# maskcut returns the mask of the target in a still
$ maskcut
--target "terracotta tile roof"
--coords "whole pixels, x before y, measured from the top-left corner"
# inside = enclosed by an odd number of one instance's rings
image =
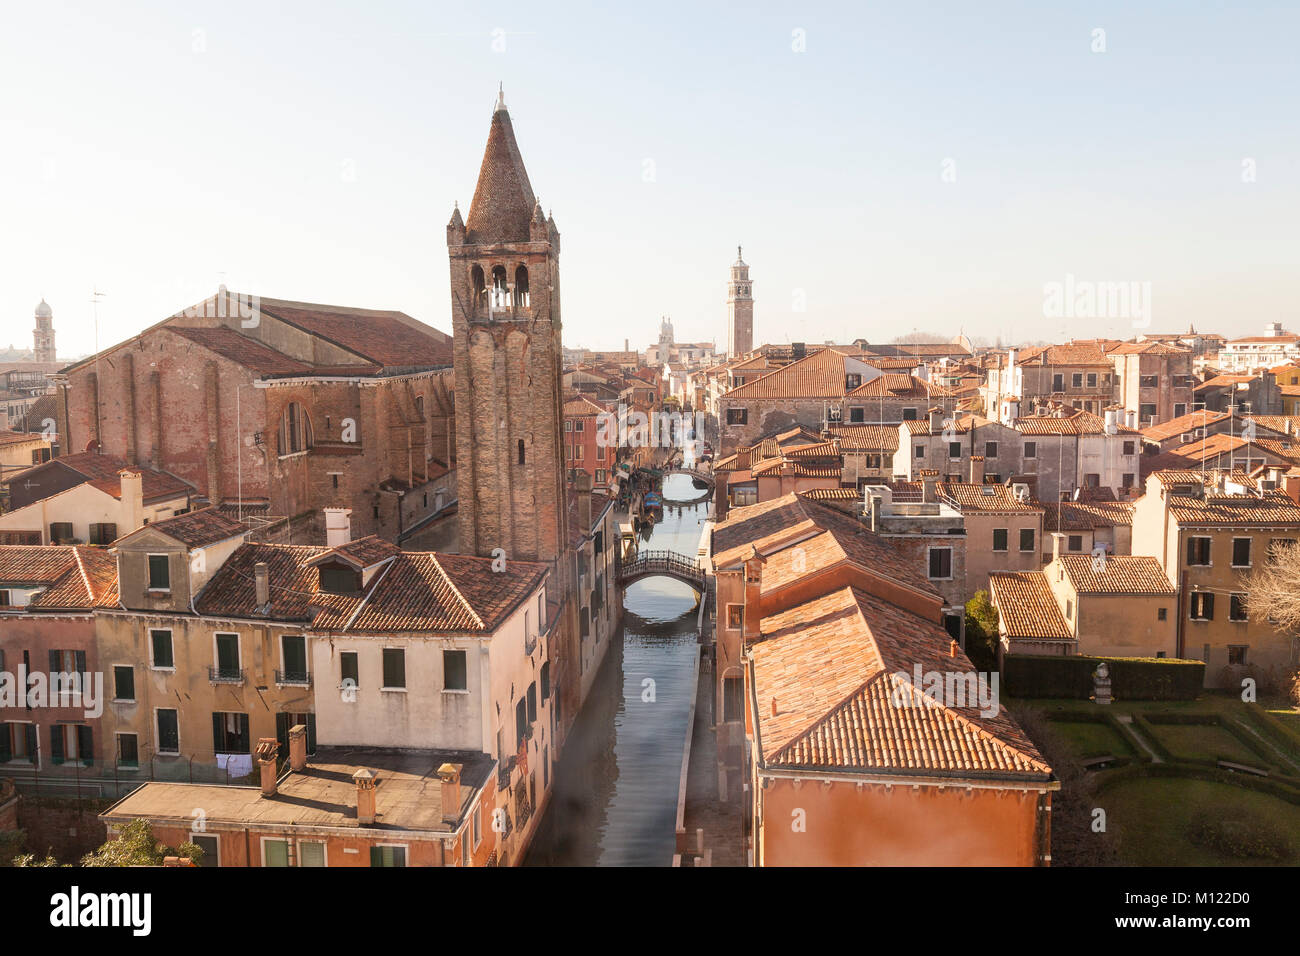
[[[913,398],[946,397],[952,395],[952,390],[944,386],[928,382],[909,374],[901,374],[893,372],[886,372],[846,394],[849,399],[878,397],[889,398]]]
[[[1030,498],[1023,502],[1018,499],[1012,488],[1001,484],[976,484],[964,483],[940,483],[936,489],[939,496],[964,513],[972,512],[1015,513],[1042,513],[1044,509],[1040,503]]]
[[[314,624],[347,633],[405,631],[452,631],[489,632],[495,630],[544,580],[549,570],[545,564],[509,560],[504,571],[493,571],[494,559],[431,552],[401,554],[370,590],[359,613],[349,624]]]
[[[536,203],[508,113],[502,106],[494,111],[476,186],[465,224],[467,244],[485,244],[509,242],[527,242],[530,238],[530,224]]]
[[[316,615],[315,604],[330,604],[335,596],[319,594],[319,571],[308,562],[328,550],[320,547],[265,544],[244,544],[233,553],[204,587],[194,603],[199,614],[220,617],[243,618],[263,617],[278,621],[310,622]],[[270,603],[265,613],[259,611],[256,601],[254,570],[257,563],[267,563]],[[355,608],[356,600],[339,596],[337,605]]]
[[[1175,591],[1155,557],[1118,555],[1108,556],[1102,561],[1094,560],[1092,556],[1064,555],[1060,559],[1066,573],[1077,591],[1083,593],[1161,595],[1173,595]]]
[[[1109,350],[1108,355],[1118,354],[1122,355],[1133,354],[1157,354],[1161,355],[1187,353],[1191,352],[1190,347],[1156,341],[1145,341],[1147,342],[1133,343],[1129,342],[1123,343]]]
[[[1184,434],[1193,434],[1196,429],[1219,423],[1229,417],[1228,412],[1196,411],[1140,430],[1142,436],[1149,441],[1160,442]]]
[[[840,488],[812,489],[797,493],[800,497],[820,502],[843,501],[854,501],[859,502],[863,501],[862,493],[855,489],[842,487]]]
[[[313,629],[338,633],[380,633],[401,631],[456,632],[488,632],[496,629],[546,577],[547,565],[511,560],[503,572],[492,571],[493,559],[433,552],[397,552],[387,566],[376,571],[359,595],[338,594],[320,591],[317,563],[329,550],[302,546],[246,544],[232,554],[194,602],[199,613],[217,617],[258,618],[309,623]],[[271,586],[269,610],[260,611],[256,604],[254,566],[265,561]]]
[[[169,473],[131,464],[125,458],[92,452],[84,452],[58,457],[9,477],[9,483],[33,478],[45,469],[66,468],[82,476],[95,488],[120,500],[120,473],[123,469],[141,473],[142,496],[145,503],[185,496],[195,492],[195,488],[183,480]]]
[[[1058,531],[1075,531],[1094,530],[1119,526],[1132,526],[1134,504],[1130,502],[1099,502],[1070,501],[1066,502],[1045,502],[1041,504],[1044,510],[1043,533]]]
[[[845,354],[833,349],[823,349],[730,390],[724,397],[749,399],[802,397],[831,399],[844,397],[846,390]]]
[[[959,414],[954,417],[945,411],[944,421],[952,423],[949,431],[954,434],[965,434],[973,427],[982,426],[992,424],[991,420],[972,414]],[[911,435],[932,435],[931,425],[928,417],[905,421],[901,424]],[[942,424],[939,430],[941,434],[945,432],[945,428]]]
[[[592,417],[606,414],[606,409],[584,396],[580,395],[567,399],[563,406],[563,414],[565,418],[580,417]]]
[[[997,608],[1002,627],[1010,637],[1037,640],[1074,640],[1042,571],[1021,572],[995,571],[990,574],[990,591],[992,602]]]
[[[29,443],[38,443],[44,440],[40,433],[23,433],[11,431],[0,431],[0,445],[22,444]]]
[[[1221,373],[1208,379],[1195,387],[1194,391],[1199,392],[1211,389],[1225,387],[1252,381],[1255,376],[1248,374],[1241,374]]]
[[[116,603],[117,566],[116,558],[105,550],[87,546],[30,546],[9,545],[0,547],[0,584],[22,587],[44,587],[25,608],[31,611],[91,610],[109,600]]]
[[[1105,419],[1089,412],[1077,409],[1065,409],[1063,416],[1046,415],[1022,417],[1015,420],[1014,427],[1024,435],[1097,435],[1105,433]],[[1136,436],[1140,434],[1137,430],[1122,424],[1117,424],[1115,433]]]
[[[875,425],[855,424],[830,426],[830,434],[839,439],[842,450],[858,450],[892,452],[897,450],[899,441],[898,425]]]
[[[1170,513],[1180,525],[1197,527],[1211,525],[1251,525],[1300,527],[1300,506],[1280,492],[1266,493],[1262,498],[1256,494],[1231,495],[1208,492],[1204,498],[1176,495],[1170,497]]]
[[[450,367],[453,363],[450,339],[445,334],[420,324],[402,312],[342,307],[262,298],[260,302],[261,311],[331,342],[357,355],[361,359],[386,368],[433,368]],[[365,367],[343,366],[361,374]],[[317,371],[330,369],[322,364]],[[346,374],[336,367],[335,374]]]
[[[216,508],[209,507],[155,522],[145,527],[165,534],[190,548],[202,547],[243,534],[247,531],[244,525]],[[137,534],[143,529],[130,533]]]
[[[982,717],[977,706],[948,706],[924,695],[912,682],[915,665],[924,672],[974,672],[965,655],[948,656],[950,636],[940,627],[854,588],[844,588],[785,612],[767,617],[760,622],[763,639],[752,646],[758,745],[767,767],[841,770],[883,774],[1048,779],[1052,769],[1002,707],[993,717]]]
[[[732,509],[724,521],[715,526],[713,533],[713,563],[716,568],[731,567],[747,557],[753,547],[763,554],[774,548],[764,572],[764,589],[781,586],[809,573],[808,569],[821,570],[848,561],[871,573],[926,595],[935,595],[933,584],[909,563],[902,560],[899,553],[889,542],[843,511],[809,498],[789,494],[769,502]],[[800,542],[797,549],[785,546],[796,539]]]
[[[1258,427],[1267,429],[1281,435],[1300,436],[1300,418],[1278,415],[1249,415],[1247,420],[1256,422]]]
[[[370,568],[401,553],[401,549],[391,543],[372,534],[326,550],[310,561],[314,566],[332,559],[339,559],[358,569]]]
[[[197,344],[263,376],[287,375],[296,376],[312,374],[313,367],[269,347],[228,327],[204,328],[186,328],[174,326],[163,326],[167,330]]]
[[[1034,347],[1022,350],[1017,355],[1017,365],[1044,364],[1052,366],[1111,366],[1104,350],[1100,346],[1078,343]],[[1047,362],[1042,361],[1045,353]]]

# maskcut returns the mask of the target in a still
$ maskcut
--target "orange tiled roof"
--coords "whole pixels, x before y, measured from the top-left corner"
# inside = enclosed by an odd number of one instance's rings
[[[842,424],[830,426],[830,433],[839,440],[842,450],[860,450],[892,452],[897,450],[899,441],[898,425],[893,425]]]
[[[909,563],[902,561],[898,552],[887,540],[872,532],[861,522],[837,509],[810,498],[789,494],[768,502],[733,509],[713,530],[714,567],[731,568],[749,555],[755,547],[761,554],[773,549],[764,577],[765,583],[780,581],[787,583],[807,572],[807,568],[824,569],[847,560],[872,573],[926,595],[935,595],[933,584]],[[790,550],[781,557],[781,550],[794,540],[806,551],[801,557]],[[808,557],[807,548],[818,548],[819,559]],[[783,578],[781,569],[787,561],[790,565],[787,577]]]
[[[115,498],[120,498],[120,471],[127,470],[137,472],[141,475],[142,494],[144,502],[152,502],[186,495],[195,491],[193,486],[170,473],[130,464],[125,458],[93,452],[83,452],[58,457],[30,468],[8,478],[9,483],[29,478],[41,469],[66,468],[82,476],[95,488]]]
[[[974,671],[964,654],[948,655],[950,637],[942,628],[855,588],[844,588],[779,614],[762,618],[762,640],[752,645],[757,741],[766,767],[843,770],[887,774],[933,774],[968,777],[1047,779],[1052,770],[1003,708],[993,717],[982,717],[977,706],[950,706],[927,697],[912,683],[914,666],[920,665],[922,672]]]
[[[940,483],[937,487],[938,496],[947,500],[955,507],[964,513],[973,511],[1003,513],[1043,513],[1043,505],[1031,498],[1021,502],[1010,487],[1000,484]]]
[[[1060,558],[1063,568],[1077,591],[1083,593],[1170,595],[1176,593],[1155,557],[1119,555],[1096,560],[1092,556],[1064,555]]]
[[[330,550],[317,547],[257,544],[243,544],[222,566],[194,603],[200,614],[219,617],[258,618],[309,623],[312,628],[335,633],[434,632],[491,632],[546,578],[547,565],[511,560],[503,572],[492,571],[493,559],[433,552],[396,552],[387,567],[377,571],[360,594],[348,595],[320,591],[316,562]],[[266,562],[271,583],[269,608],[262,611],[256,605],[254,565]]]
[[[88,546],[0,545],[0,583],[11,586],[44,588],[24,609],[32,611],[88,610],[103,605],[111,596],[115,602],[117,579],[116,558],[105,550]]]
[[[997,608],[1001,624],[1009,637],[1036,640],[1074,640],[1042,571],[1021,572],[995,571],[990,574],[990,592],[992,601]]]
[[[1016,419],[1013,426],[1024,435],[1088,435],[1105,433],[1105,419],[1089,412],[1078,409],[1065,409],[1063,416],[1047,415],[1029,416]],[[1117,424],[1115,433],[1138,436],[1139,432],[1122,424]]]
[[[1134,504],[1130,502],[1108,501],[1070,501],[1066,502],[1042,502],[1044,513],[1043,532],[1093,530],[1118,526],[1132,526]]]
[[[148,528],[161,532],[190,548],[203,547],[210,544],[244,534],[247,528],[218,508],[209,507],[151,523]]]
[[[1052,366],[1111,366],[1105,351],[1097,345],[1069,343],[1057,345],[1042,346],[1021,350],[1017,355],[1017,365],[1044,364]],[[1046,363],[1042,362],[1046,354]]]
[[[1182,434],[1192,434],[1196,429],[1219,423],[1230,416],[1228,412],[1196,411],[1140,430],[1142,436],[1150,441],[1161,442]]]

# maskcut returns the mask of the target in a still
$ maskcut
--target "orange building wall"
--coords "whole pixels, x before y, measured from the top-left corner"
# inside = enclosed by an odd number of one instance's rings
[[[1036,855],[1039,793],[1035,791],[962,789],[895,785],[888,791],[883,784],[868,784],[859,789],[856,783],[835,781],[828,787],[813,778],[796,787],[792,779],[775,779],[758,792],[760,805],[759,865],[772,866],[1038,866]],[[792,826],[795,809],[803,809],[806,832],[796,832]]]

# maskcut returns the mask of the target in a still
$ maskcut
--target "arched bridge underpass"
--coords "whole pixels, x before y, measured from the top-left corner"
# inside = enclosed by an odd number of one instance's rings
[[[700,592],[704,593],[706,574],[704,567],[696,560],[671,551],[646,551],[637,553],[634,557],[620,561],[618,569],[618,580],[621,585],[626,585],[642,578],[655,575],[673,577],[688,584]]]

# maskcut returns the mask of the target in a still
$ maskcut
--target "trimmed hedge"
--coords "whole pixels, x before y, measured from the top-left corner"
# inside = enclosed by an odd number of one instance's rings
[[[1113,766],[1123,766],[1133,761],[1150,762],[1151,757],[1146,748],[1143,747],[1130,727],[1119,720],[1113,710],[1102,708],[1095,708],[1084,710],[1061,707],[1054,710],[1044,710],[1043,714],[1049,721],[1101,723],[1107,725],[1125,741],[1133,753],[1133,757],[1117,756]]]
[[[1274,796],[1294,805],[1300,806],[1300,790],[1274,779],[1234,773],[1206,766],[1183,763],[1167,764],[1134,764],[1124,767],[1102,771],[1097,774],[1096,793],[1100,794],[1118,783],[1144,777],[1156,777],[1203,780],[1241,787]]]
[[[1205,677],[1205,662],[1180,659],[1026,655],[1008,654],[1003,659],[1002,680],[1006,694],[1020,698],[1065,698],[1088,700],[1094,695],[1093,673],[1103,660],[1109,666],[1113,699],[1118,700],[1193,700],[1201,694]]]

